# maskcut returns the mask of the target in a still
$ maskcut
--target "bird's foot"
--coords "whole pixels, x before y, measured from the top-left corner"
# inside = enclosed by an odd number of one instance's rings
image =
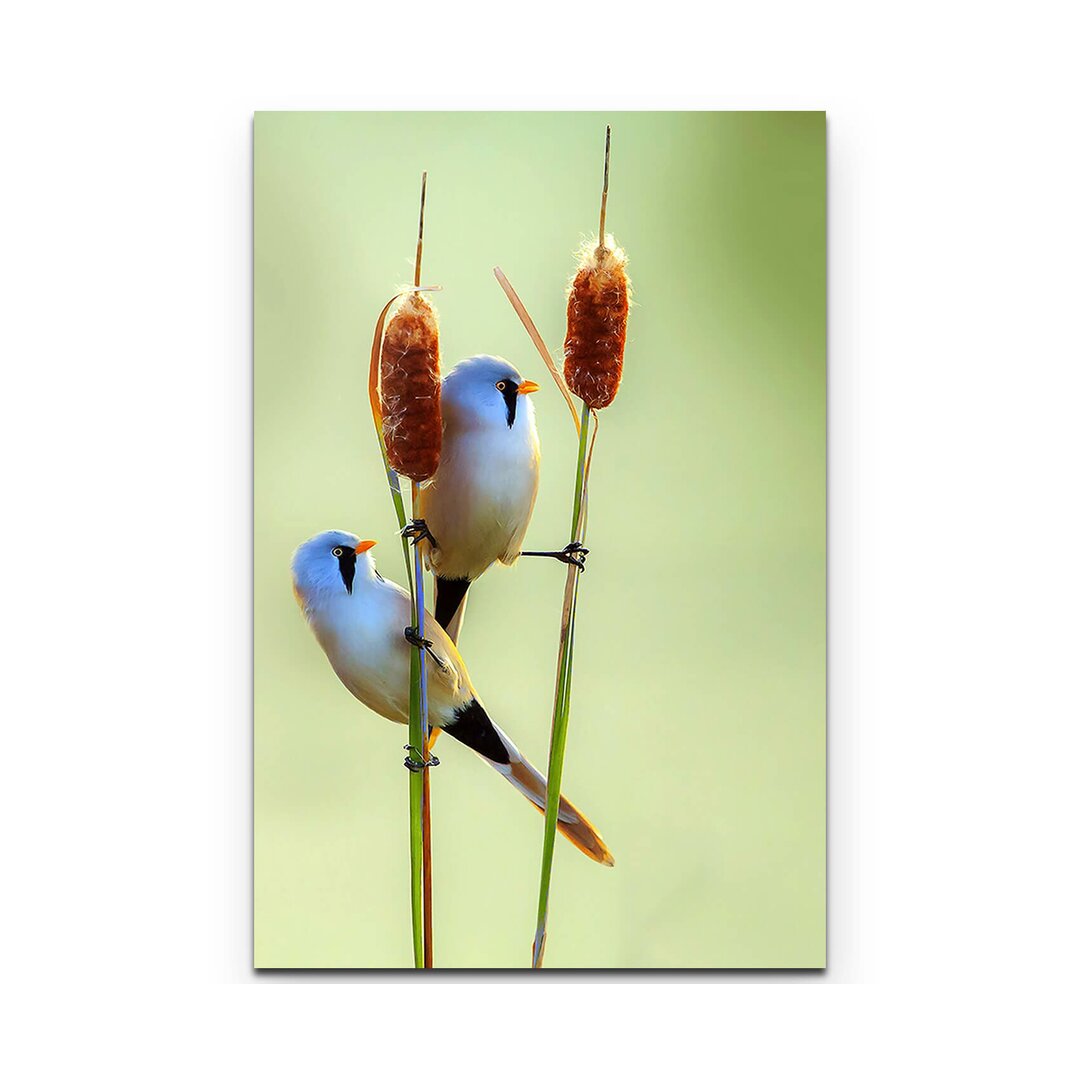
[[[427,650],[433,646],[433,642],[421,635],[417,627],[411,626],[404,627],[404,636],[407,641],[415,647]]]
[[[523,551],[519,553],[523,556],[542,557],[550,557],[566,564],[575,566],[581,571],[585,571],[585,557],[589,554],[589,549],[585,548],[581,542],[573,541],[565,546],[561,551]]]
[[[430,768],[438,766],[440,762],[439,758],[432,754],[425,760],[419,750],[410,744],[406,744],[403,748],[409,753],[403,761],[404,766],[412,772],[419,772],[426,768]],[[414,754],[419,757],[413,757]]]
[[[434,642],[420,635],[418,628],[409,626],[404,629],[403,635],[408,642],[415,647],[424,650],[440,669],[445,672],[450,670],[448,663],[434,651]]]
[[[422,518],[414,518],[401,532],[402,536],[412,540],[414,545],[425,539],[429,542],[432,548],[438,548],[438,544],[427,525],[426,521]]]
[[[581,542],[573,541],[565,546],[562,552],[559,553],[560,561],[577,566],[583,572],[585,569],[585,559],[589,552]]]

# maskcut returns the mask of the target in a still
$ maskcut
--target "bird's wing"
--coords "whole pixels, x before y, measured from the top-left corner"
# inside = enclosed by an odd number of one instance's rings
[[[519,520],[511,523],[513,531],[504,550],[499,557],[499,561],[505,565],[512,565],[520,553],[531,519],[538,491],[539,476],[537,451],[532,463],[533,482],[531,496],[527,507],[524,511]]]
[[[440,707],[450,712],[472,699],[475,695],[466,667],[454,643],[430,613],[426,613],[424,635],[432,644],[428,651],[429,699],[432,706]]]
[[[378,613],[370,616],[378,620],[380,640],[384,634],[390,651],[379,663],[379,680],[388,683],[387,695],[395,701],[397,718],[403,713],[408,716],[408,674],[412,651],[415,647],[406,640],[403,629],[410,624],[412,616],[410,595],[402,587],[380,576],[379,586],[373,595],[377,598]],[[465,665],[455,647],[429,611],[425,610],[423,634],[432,645],[426,650],[429,708],[432,724],[441,725],[442,719],[452,716],[454,710],[475,696]],[[366,699],[361,689],[352,691],[377,711],[390,715]]]

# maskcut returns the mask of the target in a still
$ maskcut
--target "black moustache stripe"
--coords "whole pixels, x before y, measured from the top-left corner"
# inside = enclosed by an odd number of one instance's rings
[[[502,393],[506,405],[507,413],[507,424],[508,428],[512,428],[516,417],[516,412],[518,401],[518,385],[508,381]]]
[[[351,595],[355,573],[357,556],[355,551],[351,550],[346,550],[339,558],[339,567],[341,575],[347,591]]]

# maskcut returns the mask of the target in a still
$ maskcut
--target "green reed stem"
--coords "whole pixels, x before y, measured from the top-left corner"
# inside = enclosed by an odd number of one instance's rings
[[[422,821],[423,799],[423,776],[421,771],[409,771],[411,908],[414,967],[422,969],[425,965],[423,925],[423,834]],[[410,663],[410,696],[409,745],[419,748],[422,761],[426,747],[426,699],[422,650],[413,648]],[[418,606],[417,579],[422,590],[422,572],[417,553],[417,570],[414,576],[408,537],[402,535],[401,540],[411,602],[412,626],[419,626],[422,635],[422,602]],[[377,422],[380,448],[400,531],[404,531],[407,525],[405,506],[398,474],[389,464],[380,426]]]
[[[571,564],[568,568],[564,598],[548,766],[544,837],[536,930],[533,947],[532,966],[539,969],[542,965],[546,939],[552,869],[570,706],[574,637],[579,570]],[[571,541],[583,541],[585,525],[583,511],[587,464],[590,408],[582,405],[580,435],[571,529]]]
[[[423,967],[433,968],[433,932],[430,815],[430,769],[426,768],[419,773],[411,773],[412,778],[420,777],[421,785],[420,820],[422,875]],[[425,649],[413,649],[412,663],[418,664],[418,676],[410,682],[410,744],[416,748],[421,761],[426,763],[429,757],[428,746],[430,731],[429,726],[427,661]],[[413,596],[413,624],[422,640],[425,635],[425,623],[424,574],[421,550],[418,542],[414,541],[413,550],[415,592]],[[414,690],[418,693],[419,740],[413,741],[413,720],[412,695]],[[410,786],[410,829],[416,827],[413,806],[414,789]],[[418,485],[413,482],[413,517],[418,514]],[[413,885],[415,890],[415,846],[411,846]]]

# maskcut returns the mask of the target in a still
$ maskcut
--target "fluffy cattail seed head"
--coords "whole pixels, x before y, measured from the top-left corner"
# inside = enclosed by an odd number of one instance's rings
[[[617,393],[621,380],[630,296],[630,284],[626,272],[627,257],[609,235],[603,245],[586,249],[570,288],[567,311],[567,332],[564,345],[564,377],[571,391],[593,409],[601,409],[611,404]]]
[[[380,358],[380,392],[383,416],[383,435],[390,465],[400,474],[418,482],[429,479],[437,471],[441,449],[442,425],[440,402],[441,388],[437,315],[431,305],[420,293],[411,293],[401,303],[387,325],[382,342]]]

